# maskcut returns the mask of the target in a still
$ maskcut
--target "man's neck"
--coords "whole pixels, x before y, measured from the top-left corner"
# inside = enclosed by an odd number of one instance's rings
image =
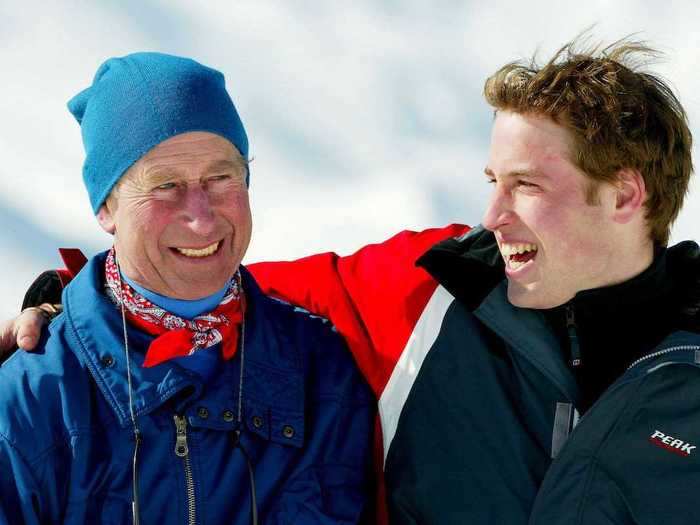
[[[580,412],[586,411],[612,382],[623,373],[632,362],[655,348],[665,336],[676,328],[680,307],[668,269],[665,249],[659,249],[655,258],[644,270],[621,282],[580,292],[570,301],[564,305],[544,312],[561,344],[566,360],[570,362],[581,391],[581,397],[577,407]],[[574,366],[572,330],[576,337],[576,362]]]
[[[624,283],[633,279],[645,272],[652,264],[654,260],[655,249],[651,240],[648,240],[642,244],[637,244],[627,243],[626,246],[622,246],[611,254],[610,261],[607,268],[602,282],[596,286],[590,287],[589,290],[592,289],[604,288]]]

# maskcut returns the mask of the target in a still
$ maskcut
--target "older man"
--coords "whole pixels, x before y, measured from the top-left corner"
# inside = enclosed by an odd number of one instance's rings
[[[3,365],[0,375],[0,523],[147,523],[357,523],[366,506],[374,400],[339,337],[327,322],[264,295],[240,263],[251,239],[251,217],[248,200],[247,136],[219,72],[188,59],[153,53],[139,53],[106,61],[97,72],[93,84],[70,101],[69,108],[81,126],[86,153],[83,175],[93,209],[102,228],[115,236],[113,249],[92,259],[64,292],[64,311],[35,354],[19,353]]]
[[[493,190],[481,228],[451,227],[418,233],[406,232],[347,257],[325,254],[290,263],[269,263],[254,267],[256,277],[271,291],[331,318],[347,340],[378,398],[384,441],[389,512],[395,523],[478,524],[590,524],[699,523],[695,494],[700,484],[696,452],[700,437],[700,251],[693,241],[667,247],[671,224],[681,208],[691,175],[691,136],[684,110],[669,88],[658,78],[633,67],[647,58],[650,50],[639,44],[622,42],[603,51],[586,51],[569,44],[545,64],[507,64],[486,81],[485,96],[496,112],[485,175]]]

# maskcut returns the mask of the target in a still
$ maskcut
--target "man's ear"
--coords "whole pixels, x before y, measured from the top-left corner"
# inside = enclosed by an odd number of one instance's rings
[[[643,213],[643,206],[647,196],[644,179],[638,169],[625,168],[618,171],[617,175],[617,179],[614,184],[616,191],[616,204],[614,214],[614,219],[619,223],[624,224],[629,222],[640,213]]]
[[[114,235],[116,228],[115,222],[112,214],[107,204],[105,203],[100,207],[96,216],[98,222],[104,231],[110,234]]]

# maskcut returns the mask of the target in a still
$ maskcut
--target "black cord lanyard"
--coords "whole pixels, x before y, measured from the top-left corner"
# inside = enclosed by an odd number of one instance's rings
[[[258,525],[258,513],[256,492],[254,474],[254,470],[248,453],[242,444],[240,439],[242,428],[242,410],[243,388],[245,357],[245,319],[241,325],[240,349],[241,355],[241,364],[239,382],[239,390],[237,420],[237,427],[233,435],[233,443],[234,447],[240,450],[245,459],[249,476],[250,490],[251,524]]]
[[[120,296],[124,343],[124,349],[126,358],[129,405],[131,419],[135,442],[132,463],[132,525],[140,525],[140,509],[138,479],[138,467],[137,460],[142,438],[137,422],[133,406],[132,391],[132,382],[127,331],[123,297]],[[237,419],[237,426],[233,436],[233,446],[241,451],[245,459],[249,477],[250,491],[251,525],[258,525],[258,513],[254,471],[249,455],[242,444],[240,438],[242,426],[242,407],[245,354],[245,319],[241,325],[240,351],[241,355],[241,367],[239,381],[239,389]],[[120,294],[124,292],[121,280],[121,273],[117,262],[117,273],[119,277]]]

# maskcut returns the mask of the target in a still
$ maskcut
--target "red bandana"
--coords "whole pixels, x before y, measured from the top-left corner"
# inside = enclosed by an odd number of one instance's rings
[[[173,358],[191,355],[197,350],[207,348],[222,342],[222,355],[225,360],[231,359],[236,353],[239,334],[239,327],[242,323],[245,309],[245,300],[241,287],[241,279],[238,271],[229,282],[225,295],[220,303],[212,312],[203,314],[190,320],[179,317],[150,302],[120,278],[114,254],[114,247],[108,253],[105,265],[107,294],[117,306],[124,304],[126,317],[130,323],[149,334],[157,336],[148,347],[143,367],[151,367]]]

